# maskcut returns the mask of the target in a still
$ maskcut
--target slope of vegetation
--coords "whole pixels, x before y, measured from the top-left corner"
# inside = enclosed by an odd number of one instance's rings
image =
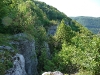
[[[75,20],[81,24],[86,27],[94,33],[96,33],[96,34],[100,32],[100,17],[95,18],[97,17],[90,17],[80,16],[78,17],[70,17],[74,20]]]
[[[96,35],[94,35],[86,28],[82,26],[82,25],[68,17],[66,15],[55,8],[46,4],[46,3],[41,2],[34,0],[36,1],[30,0],[1,0],[0,3],[0,45],[9,45],[9,40],[7,37],[14,35],[14,34],[23,33],[29,34],[31,37],[35,39],[37,47],[36,46],[36,50],[40,50],[40,52],[37,52],[38,62],[39,62],[37,68],[38,66],[38,72],[40,73],[44,71],[52,71],[59,70],[64,73],[66,74],[70,74],[79,72],[80,70],[83,71],[89,71],[93,73],[95,75],[99,75],[100,73],[100,37]],[[12,66],[11,60],[10,60],[6,63],[0,61],[0,74],[4,75],[5,70],[6,70]],[[49,43],[49,46],[51,54],[51,58],[49,60],[46,56],[46,54],[45,49],[41,48],[43,47],[43,42],[45,42]],[[49,27],[53,25],[57,25],[57,29],[55,34],[49,36],[47,33]],[[9,59],[9,57],[8,56],[12,54],[7,52],[6,52],[4,57],[7,59]],[[0,60],[1,60],[3,53],[0,53]],[[7,66],[3,66],[6,64],[8,64]],[[40,53],[41,55],[38,54]]]

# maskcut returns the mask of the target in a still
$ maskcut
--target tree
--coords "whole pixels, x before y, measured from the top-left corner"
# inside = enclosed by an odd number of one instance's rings
[[[69,25],[66,25],[64,20],[62,20],[60,24],[57,28],[57,30],[55,34],[55,37],[58,42],[62,42],[65,41],[70,42],[71,38],[75,35],[74,34]]]
[[[72,39],[73,44],[79,49],[81,50],[78,55],[79,56],[77,60],[78,60],[77,62],[76,61],[75,59],[74,63],[75,62],[77,63],[80,64],[81,68],[85,69],[83,70],[88,70],[93,72],[94,74],[95,75],[99,75],[100,73],[100,67],[99,69],[100,65],[99,63],[100,61],[99,59],[100,55],[100,43],[99,45],[100,41],[100,38],[95,36],[87,36],[83,35],[79,35],[75,37]]]

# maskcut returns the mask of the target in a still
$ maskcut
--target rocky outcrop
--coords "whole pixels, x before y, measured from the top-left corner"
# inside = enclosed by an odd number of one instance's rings
[[[23,56],[24,55],[18,54],[16,54],[13,58],[13,68],[9,69],[10,70],[7,70],[5,75],[26,75],[25,66],[25,60]]]
[[[0,46],[0,51],[5,50],[7,50],[11,52],[14,52],[14,49],[9,46],[8,46],[2,45],[4,46]]]
[[[19,33],[21,34],[12,35],[14,36],[8,37],[11,39],[10,44],[14,49],[11,48],[10,46],[0,46],[1,51],[2,50],[7,49],[5,50],[12,51],[13,52],[15,48],[17,50],[19,50],[17,52],[22,55],[24,56],[25,60],[25,70],[27,74],[28,75],[38,75],[37,67],[39,59],[36,53],[36,49],[34,48],[36,48],[36,44],[34,39],[33,38],[29,38],[31,37],[23,33]],[[37,47],[42,47],[39,49],[40,53],[42,48],[44,50],[46,54],[46,58],[49,59],[51,58],[50,54],[51,56],[49,46],[47,42],[43,42],[42,45],[42,46],[37,45],[39,46]],[[11,72],[14,71],[14,68],[11,68],[9,71],[9,73],[13,73]],[[20,68],[19,69],[20,71]]]
[[[41,75],[65,75],[59,71],[55,71],[53,72],[45,72]]]
[[[9,43],[11,44],[16,47],[16,48],[19,52],[19,53],[23,55],[25,59],[25,69],[27,74],[30,75],[37,75],[38,71],[37,73],[37,65],[38,63],[35,49],[35,43],[34,39],[30,39],[29,40],[28,35],[21,33],[19,34],[17,34],[13,36],[13,38],[14,40]]]
[[[43,75],[50,75],[51,72],[45,72],[43,73],[41,74]]]
[[[59,71],[55,71],[50,73],[52,74],[50,75],[62,75],[64,74]]]
[[[56,31],[57,27],[57,25],[56,25],[49,27],[48,31],[48,35],[54,35]]]

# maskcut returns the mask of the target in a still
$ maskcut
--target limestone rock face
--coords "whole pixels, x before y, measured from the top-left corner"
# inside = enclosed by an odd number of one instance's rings
[[[2,45],[4,46],[0,46],[0,51],[5,50],[7,50],[11,52],[15,52],[14,51],[10,46],[8,46]]]
[[[45,72],[41,75],[65,75],[59,71],[55,71],[53,72]]]
[[[59,71],[55,71],[50,74],[52,75],[62,75],[64,74]]]
[[[51,72],[45,72],[41,75],[50,75]]]
[[[34,39],[28,39],[28,35],[21,33],[19,34],[17,34],[13,36],[14,37],[12,38],[17,40],[14,40],[10,43],[15,46],[16,46],[17,50],[19,50],[19,53],[23,55],[25,59],[25,69],[27,74],[30,75],[37,75],[38,71],[37,73],[37,65],[38,63],[35,49],[35,43]]]
[[[57,27],[57,25],[56,25],[49,27],[48,31],[48,35],[54,35],[56,31]]]
[[[9,69],[10,70],[7,70],[5,75],[26,75],[25,66],[25,60],[23,56],[24,55],[18,54],[16,54],[13,58],[13,68]]]

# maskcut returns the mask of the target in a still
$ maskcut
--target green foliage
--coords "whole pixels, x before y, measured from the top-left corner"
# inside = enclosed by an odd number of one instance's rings
[[[42,48],[41,49],[40,53],[39,51],[40,55],[38,55],[38,68],[37,68],[39,72],[42,72],[44,70],[44,66],[46,62],[47,57],[46,54],[46,50]],[[41,62],[42,62],[42,63],[41,64]]]
[[[58,69],[64,73],[68,73],[68,74],[77,72],[79,68],[78,64],[74,62],[73,63],[73,58],[75,61],[75,57],[77,57],[78,56],[76,47],[74,46],[70,46],[72,45],[68,46],[65,42],[62,46],[62,50],[58,52],[58,55],[57,53],[55,57],[57,58],[56,62],[58,62],[57,67],[58,68],[60,68]],[[77,61],[78,60],[76,60],[76,61]]]
[[[83,71],[79,71],[79,73],[74,74],[76,75],[94,75],[91,71],[87,71],[81,70]]]
[[[98,17],[99,18],[93,17],[88,17],[84,16],[80,16],[78,17],[70,17],[74,20],[75,20],[81,24],[86,27],[94,33],[98,34],[97,33],[99,32],[100,24],[100,18]]]
[[[43,42],[48,40],[48,39],[45,28],[42,26],[37,26],[39,27],[35,28],[35,32],[34,36],[36,41],[40,44],[43,43]]]
[[[47,64],[48,61],[46,61],[50,58],[48,54],[47,49],[45,46],[45,42],[41,42],[43,43],[37,44],[39,45],[35,44],[39,47],[36,47],[37,54],[38,62],[37,69],[40,75],[41,73],[41,72],[45,71],[45,66],[44,68],[45,64]]]
[[[44,70],[47,71],[53,71],[57,69],[57,68],[53,62],[52,60],[48,60],[47,58],[45,65],[44,66]],[[47,64],[47,62],[48,62],[48,63]]]
[[[81,35],[82,34],[78,35],[72,38],[72,45],[68,45],[66,42],[66,40],[62,45],[62,49],[58,52],[54,51],[55,53],[54,55],[53,53],[52,59],[47,61],[50,63],[46,64],[45,63],[45,68],[47,71],[51,69],[54,70],[60,70],[61,72],[71,74],[69,73],[74,73],[78,72],[79,69],[82,69],[86,71],[90,71],[95,75],[99,75],[100,70],[99,66],[100,68],[100,62],[99,64],[100,60],[99,61],[100,53],[99,51],[100,47],[100,38],[96,36],[89,36]],[[55,67],[52,67],[53,66]]]
[[[13,66],[12,63],[12,57],[15,55],[16,51],[10,44],[9,43],[9,39],[10,41],[9,36],[11,35],[0,34],[0,46],[9,46],[13,48],[11,49],[14,49],[14,51],[10,51],[5,49],[3,50],[0,49],[0,75],[4,75],[6,70],[7,70]]]
[[[7,39],[8,35],[0,34],[0,45],[5,45],[3,44],[7,45],[8,43],[8,37]]]
[[[0,31],[2,33],[7,33],[14,34],[24,32],[30,30],[30,26],[33,27],[38,24],[39,25],[44,25],[44,26],[49,23],[49,21],[46,16],[41,9],[37,7],[33,1],[26,1],[20,0],[22,1],[17,0],[19,1],[11,0],[10,1],[12,2],[8,5],[6,5],[9,9],[8,10],[10,11],[6,12],[7,14],[7,18],[5,14],[2,18],[2,23],[4,24],[0,26],[0,29],[3,29],[1,30]],[[6,3],[9,3],[7,0]],[[7,20],[10,19],[10,21]],[[32,25],[34,26],[31,26]],[[6,30],[8,31],[5,31]]]
[[[100,59],[99,61],[98,59],[100,55],[99,52],[99,46],[97,45],[100,45],[100,44],[98,44],[99,39],[100,41],[100,38],[99,38],[95,36],[88,37],[90,36],[87,37],[83,35],[82,37],[82,34],[80,38],[78,35],[76,39],[74,38],[73,37],[74,44],[75,44],[77,48],[81,49],[81,51],[79,53],[81,54],[80,58],[81,60],[82,61],[78,60],[78,63],[82,64],[80,65],[82,66],[86,69],[89,70],[93,70],[91,71],[99,73],[99,68],[96,66],[99,66]],[[99,74],[94,74],[97,75]],[[81,53],[82,51],[82,55]]]
[[[63,18],[67,18],[67,16],[66,15],[55,8],[46,4],[46,3],[41,2],[37,1],[35,1],[36,5],[41,9],[44,11],[42,12],[45,12],[50,21],[51,20],[62,20]]]
[[[3,75],[5,74],[5,71],[12,67],[13,67],[12,62],[12,56],[15,54],[12,52],[10,52],[6,50],[1,52],[0,53],[0,74]]]
[[[66,25],[63,19],[60,24],[57,28],[57,30],[55,34],[55,37],[58,42],[62,42],[65,41],[69,42],[72,37],[74,36],[74,32],[71,30],[70,26]]]
[[[88,35],[88,36],[92,35],[92,32],[87,29],[87,28],[83,26],[79,23],[75,21],[72,20],[72,24],[69,26],[71,27],[73,31],[83,34]]]
[[[100,69],[100,38],[96,36],[93,36],[91,32],[86,28],[82,26],[82,25],[75,21],[73,21],[64,14],[53,7],[45,4],[45,3],[37,1],[27,0],[1,0],[0,3],[0,33],[3,33],[1,34],[0,35],[0,45],[9,45],[9,40],[13,40],[13,39],[8,39],[9,35],[5,35],[8,34],[10,34],[25,33],[29,35],[29,38],[34,38],[36,47],[38,62],[38,72],[46,71],[50,71],[59,70],[63,72],[64,73],[69,73],[67,74],[78,72],[79,69],[81,69],[89,71],[94,72],[95,75],[99,75]],[[0,60],[3,56],[5,58],[4,62],[0,62],[0,74],[4,75],[5,70],[10,69],[8,68],[12,67],[11,56],[15,55],[14,54],[5,50],[2,52],[0,52]],[[54,36],[48,36],[46,32],[51,25],[58,25],[57,30]],[[51,54],[51,59],[48,59],[45,44],[44,45],[45,42],[49,43],[50,50]],[[15,40],[18,40],[16,39],[18,38],[14,39]],[[61,20],[61,24],[60,22]]]

